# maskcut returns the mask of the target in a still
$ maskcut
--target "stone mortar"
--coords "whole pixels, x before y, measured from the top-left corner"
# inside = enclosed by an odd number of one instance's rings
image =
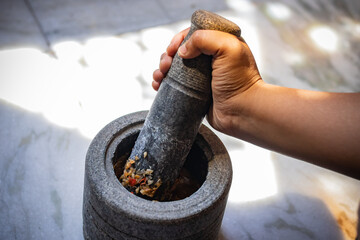
[[[216,135],[203,125],[200,128],[194,143],[207,161],[206,179],[198,190],[187,198],[177,201],[161,202],[146,200],[132,194],[123,187],[115,175],[113,164],[119,156],[129,154],[137,136],[143,126],[147,111],[130,114],[119,118],[110,123],[101,130],[90,144],[86,157],[84,187],[83,210],[83,230],[85,239],[102,239],[137,240],[144,239],[165,240],[196,239],[213,240],[217,239],[223,216],[232,179],[232,169],[229,156],[224,146]]]

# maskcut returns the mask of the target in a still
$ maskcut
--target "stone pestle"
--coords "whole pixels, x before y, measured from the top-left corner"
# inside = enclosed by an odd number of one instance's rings
[[[150,187],[158,183],[154,193],[144,198],[166,201],[169,195],[169,191],[179,174],[181,169],[192,146],[201,124],[204,117],[207,113],[212,102],[211,87],[212,70],[211,65],[212,57],[203,54],[193,59],[182,59],[176,54],[174,58],[170,69],[160,87],[130,155],[129,159],[134,159],[133,164],[135,172],[143,172],[149,169],[147,177],[151,177]],[[191,28],[184,42],[197,30],[201,29],[223,31],[234,35],[240,37],[241,30],[236,24],[214,13],[202,10],[198,10],[193,13],[191,20]],[[142,195],[138,190],[133,194]]]

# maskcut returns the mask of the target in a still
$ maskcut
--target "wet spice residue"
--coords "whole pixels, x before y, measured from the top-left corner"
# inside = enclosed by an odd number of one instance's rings
[[[139,165],[139,157],[134,157],[134,159],[129,159],[130,152],[125,152],[117,153],[113,163],[115,175],[121,184],[130,192],[142,198],[149,200],[155,200],[164,202],[169,201],[175,201],[187,198],[198,190],[206,179],[208,165],[206,157],[202,153],[199,148],[195,145],[188,155],[183,167],[180,172],[178,177],[168,191],[159,194],[160,189],[165,183],[160,180],[154,180],[155,174],[151,168],[139,171],[134,167]],[[145,151],[142,155],[142,159],[149,158],[149,153]]]
[[[139,156],[135,156],[135,159],[128,159],[125,165],[123,173],[119,179],[123,186],[133,193],[137,195],[141,194],[142,195],[147,196],[152,198],[157,190],[162,184],[161,179],[159,179],[155,182],[152,175],[153,171],[152,169],[145,169],[139,170],[135,169],[135,163],[139,160]],[[147,152],[144,152],[142,157],[147,158]]]

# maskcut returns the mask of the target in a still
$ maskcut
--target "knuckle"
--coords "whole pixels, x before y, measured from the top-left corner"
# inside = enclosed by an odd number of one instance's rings
[[[201,44],[203,37],[202,31],[195,31],[192,35],[192,42],[196,44],[196,45]]]

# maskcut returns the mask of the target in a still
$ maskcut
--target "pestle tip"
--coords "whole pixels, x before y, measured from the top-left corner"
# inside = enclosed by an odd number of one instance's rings
[[[201,29],[214,30],[226,32],[236,36],[239,37],[241,36],[241,30],[239,26],[231,21],[217,14],[203,10],[198,10],[193,13],[191,20],[192,24],[194,24],[195,25],[197,29]]]

